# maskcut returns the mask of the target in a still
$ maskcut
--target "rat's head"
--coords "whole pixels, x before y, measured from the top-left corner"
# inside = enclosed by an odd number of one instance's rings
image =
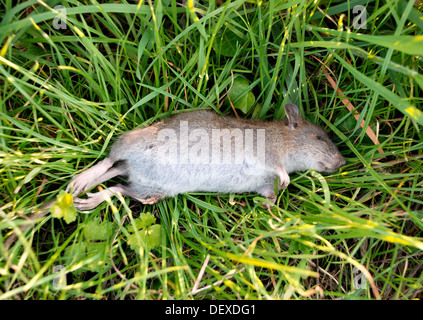
[[[318,126],[300,117],[299,111],[297,106],[291,103],[285,104],[286,118],[285,123],[292,134],[294,145],[295,155],[293,160],[296,161],[295,168],[294,170],[306,170],[313,169],[317,171],[328,172],[334,172],[336,171],[345,164],[345,160],[327,134]]]

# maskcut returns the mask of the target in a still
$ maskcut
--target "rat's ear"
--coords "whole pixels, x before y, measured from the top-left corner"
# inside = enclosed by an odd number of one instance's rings
[[[290,130],[295,129],[299,126],[300,120],[300,116],[298,107],[294,104],[292,103],[288,103],[284,105],[285,110],[287,119],[288,127]]]

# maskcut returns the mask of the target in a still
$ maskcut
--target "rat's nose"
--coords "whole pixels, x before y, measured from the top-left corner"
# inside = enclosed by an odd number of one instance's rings
[[[345,158],[341,155],[339,154],[336,160],[336,166],[339,168],[345,165],[346,163],[346,162]]]

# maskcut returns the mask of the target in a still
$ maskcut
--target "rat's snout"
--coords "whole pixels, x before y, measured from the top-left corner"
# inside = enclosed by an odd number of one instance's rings
[[[341,167],[345,165],[346,163],[346,161],[344,157],[342,156],[341,155],[341,160],[340,165]]]
[[[344,157],[340,154],[336,154],[327,161],[323,162],[319,162],[319,166],[321,168],[317,170],[328,172],[334,172],[344,165],[345,165],[346,161]]]
[[[340,154],[336,154],[333,159],[331,168],[329,168],[334,170],[332,171],[336,171],[340,168],[346,164],[346,161],[344,157]]]
[[[338,169],[346,164],[346,162],[345,158],[341,155],[339,154],[336,159],[336,164],[334,165],[336,165]]]

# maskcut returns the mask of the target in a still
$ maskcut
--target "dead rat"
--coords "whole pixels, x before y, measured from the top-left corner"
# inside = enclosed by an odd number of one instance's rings
[[[67,188],[67,192],[73,192],[75,207],[79,210],[89,210],[94,208],[105,200],[105,194],[112,196],[117,193],[133,198],[145,204],[153,204],[165,197],[171,197],[181,193],[198,192],[237,193],[250,192],[259,193],[273,203],[277,200],[273,184],[278,177],[278,189],[284,188],[290,183],[289,172],[313,169],[317,171],[330,172],[336,171],[345,164],[345,160],[327,134],[318,126],[300,117],[298,107],[291,103],[285,105],[286,119],[279,121],[246,120],[220,116],[210,111],[194,111],[178,115],[144,128],[125,133],[112,146],[109,156],[91,168],[74,177]],[[87,193],[88,199],[77,198],[81,193],[118,175],[128,176],[128,185],[118,184],[98,193]]]

